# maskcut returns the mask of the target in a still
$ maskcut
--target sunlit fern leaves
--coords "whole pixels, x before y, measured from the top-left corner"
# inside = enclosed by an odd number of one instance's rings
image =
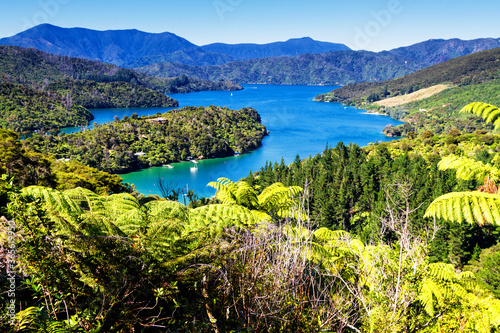
[[[258,200],[260,209],[281,218],[292,217],[297,214],[294,213],[296,206],[296,200],[303,191],[302,187],[296,186],[285,187],[282,183],[274,183],[269,186],[258,196]]]
[[[133,196],[127,193],[123,193],[119,194],[115,194],[108,196],[103,196],[103,205],[105,210],[102,214],[114,219],[118,218],[123,215],[140,208],[140,205],[137,199]]]
[[[444,303],[443,291],[441,286],[432,279],[424,279],[422,282],[422,286],[419,294],[418,299],[421,303],[426,313],[430,316],[434,316],[435,312],[435,303],[437,302],[441,307]]]
[[[453,192],[441,196],[434,200],[427,209],[424,217],[442,218],[453,222],[460,223],[464,221],[472,224],[476,223],[480,225],[489,224],[496,225],[500,225],[500,198],[497,194],[493,194],[480,192]]]
[[[116,222],[117,226],[127,235],[142,247],[146,248],[152,252],[157,253],[164,253],[168,251],[173,242],[177,240],[181,235],[188,221],[188,208],[178,202],[161,200],[159,201],[151,201],[140,207],[130,210],[119,217]]]
[[[259,222],[255,215],[247,208],[239,205],[231,205],[215,204],[206,206],[199,207],[190,211],[190,223],[186,227],[186,232],[190,232],[203,230],[207,230],[211,237],[222,234],[224,228],[235,226],[245,227]]]
[[[83,209],[92,212],[97,211],[95,212],[102,213],[104,210],[103,201],[103,197],[98,195],[90,190],[78,187],[73,189],[67,190],[63,192],[65,194],[76,203]]]
[[[222,177],[218,178],[216,182],[211,182],[206,186],[211,186],[217,190],[216,197],[221,203],[225,204],[234,205],[236,204],[244,206],[250,209],[254,209],[258,207],[258,201],[256,192],[254,188],[250,186],[247,182],[243,181],[233,182],[226,178]]]
[[[42,312],[40,308],[36,307],[30,307],[16,313],[13,328],[15,332],[34,332],[57,333],[78,332],[78,324],[74,325],[70,325],[65,321],[52,321]]]
[[[475,179],[481,182],[483,182],[487,177],[496,183],[500,178],[500,170],[493,166],[489,164],[485,164],[481,162],[467,157],[452,155],[448,155],[441,160],[438,164],[438,168],[442,171],[452,169],[456,170],[456,177],[462,179],[466,180]]]
[[[460,111],[462,113],[471,113],[481,117],[487,122],[493,124],[496,130],[500,127],[500,110],[495,106],[490,104],[479,102],[473,102],[463,107]]]
[[[427,314],[432,317],[434,316],[437,308],[442,307],[451,302],[460,301],[463,305],[478,298],[472,293],[478,290],[479,286],[473,272],[466,272],[456,273],[453,265],[444,263],[431,263],[425,272],[425,276],[420,285],[418,299]]]
[[[280,218],[293,217],[298,217],[294,209],[296,205],[295,199],[302,193],[303,189],[297,186],[286,187],[281,183],[275,183],[269,186],[258,196],[254,188],[244,181],[233,182],[226,178],[220,178],[215,182],[211,182],[207,185],[217,189],[216,197],[221,203],[231,205],[240,205],[252,210],[261,212],[261,219],[268,220],[270,216],[276,216]]]
[[[81,215],[83,211],[76,202],[62,192],[49,188],[41,186],[30,186],[22,189],[21,194],[29,196],[41,200],[49,218],[55,223],[57,228],[63,233],[68,233],[72,234],[77,233],[83,233],[82,226],[77,217]]]
[[[362,242],[352,237],[348,232],[340,230],[331,230],[327,228],[320,228],[312,232],[305,228],[289,226],[284,226],[283,231],[302,252],[307,259],[320,264],[332,272],[346,274],[347,264],[363,250],[364,246]],[[349,274],[351,277],[353,274]]]

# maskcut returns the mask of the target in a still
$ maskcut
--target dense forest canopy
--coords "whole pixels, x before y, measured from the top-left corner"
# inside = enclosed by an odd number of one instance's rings
[[[129,171],[144,167],[161,165],[185,160],[189,157],[202,158],[209,158],[230,156],[237,152],[243,153],[258,147],[268,132],[260,122],[260,116],[254,109],[246,108],[238,110],[211,106],[209,107],[188,107],[149,117],[129,117],[100,125],[94,124],[94,128],[78,133],[55,136],[36,135],[27,139],[25,145],[34,151],[50,153],[57,158],[67,158],[101,170],[116,173]],[[164,118],[163,124],[155,122],[154,118]]]

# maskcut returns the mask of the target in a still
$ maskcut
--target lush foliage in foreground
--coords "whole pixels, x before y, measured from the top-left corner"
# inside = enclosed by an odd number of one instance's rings
[[[264,136],[268,133],[264,126],[260,124],[260,115],[254,110],[250,108],[244,108],[240,110],[230,110],[226,108],[212,106],[199,108],[189,107],[171,111],[152,117],[132,117],[101,125],[94,125],[93,129],[73,134],[57,136],[34,136],[26,140],[26,146],[35,151],[53,154],[58,158],[69,158],[98,169],[114,173],[128,171],[142,167],[153,166],[184,160],[190,156],[198,158],[208,158],[229,156],[237,152],[245,152],[259,147]],[[169,122],[161,124],[155,123],[149,120],[161,116]]]
[[[317,332],[326,330],[344,332],[437,332],[442,331],[491,332],[500,326],[500,301],[491,297],[489,291],[481,286],[470,272],[456,273],[452,265],[427,262],[426,240],[432,233],[411,225],[405,185],[393,185],[391,216],[384,219],[383,225],[392,235],[391,239],[367,244],[346,232],[321,228],[313,230],[306,214],[291,194],[298,191],[282,192],[284,185],[274,184],[258,198],[276,197],[265,206],[270,214],[277,206],[271,202],[295,201],[290,210],[296,218],[273,218],[270,224],[262,223],[262,218],[239,204],[216,204],[190,209],[176,202],[146,198],[139,200],[127,194],[100,196],[80,188],[61,192],[38,186],[25,188],[20,192],[10,188],[9,216],[14,220],[2,219],[2,230],[11,230],[10,239],[4,231],[1,241],[5,248],[14,243],[17,265],[1,272],[3,278],[14,277],[13,284],[2,284],[3,317],[0,324],[4,332],[27,331],[188,331]],[[9,316],[7,290],[16,293],[15,315]],[[256,190],[220,179],[220,184],[249,193]],[[220,194],[226,201],[231,190]],[[250,202],[238,193],[241,202]],[[5,251],[4,259],[13,259]]]
[[[117,175],[112,175],[86,166],[74,161],[62,161],[56,160],[52,157],[42,154],[33,152],[24,148],[17,134],[11,131],[4,130],[0,129],[0,175],[4,175],[8,179],[13,179],[13,184],[22,187],[33,185],[41,185],[64,190],[76,187],[82,187],[93,191],[99,194],[126,192],[132,190],[126,185],[122,184],[122,179]],[[0,189],[0,205],[4,206],[7,199],[5,190],[2,186]]]
[[[482,136],[470,135],[469,139],[457,145],[453,143],[446,144],[447,137],[423,145],[421,138],[409,139],[369,146],[363,149],[353,144],[346,146],[340,143],[334,148],[326,148],[322,154],[301,161],[299,157],[289,167],[282,164],[267,165],[259,171],[246,178],[251,184],[266,186],[274,182],[282,182],[287,185],[308,184],[308,197],[311,216],[315,216],[317,225],[334,229],[342,229],[356,235],[366,242],[382,237],[392,238],[392,234],[386,234],[381,227],[380,218],[386,215],[388,186],[402,181],[412,183],[413,195],[408,199],[411,210],[417,209],[410,214],[413,226],[421,228],[430,228],[433,222],[423,218],[426,209],[417,207],[426,207],[437,197],[448,192],[473,190],[479,186],[475,180],[458,181],[452,172],[439,171],[437,165],[442,155],[449,154],[450,149],[457,152],[464,151],[481,152],[481,156],[489,161],[494,157],[488,151],[500,137],[494,136],[489,146],[478,139]],[[493,245],[499,230],[490,226],[481,228],[475,225],[456,225],[442,220],[440,229],[429,246],[430,261],[444,261],[460,267],[478,253],[479,249]]]

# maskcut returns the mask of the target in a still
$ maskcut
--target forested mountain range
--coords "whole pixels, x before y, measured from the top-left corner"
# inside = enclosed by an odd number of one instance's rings
[[[266,44],[225,44],[217,43],[204,46],[198,46],[174,34],[168,32],[160,33],[149,33],[136,30],[114,30],[102,31],[80,28],[63,28],[47,24],[42,24],[10,37],[0,39],[0,45],[12,45],[26,47],[31,47],[54,54],[91,59],[130,68],[143,66],[160,62],[171,62],[192,65],[220,65],[231,61],[265,57],[292,56],[304,53],[319,53],[349,49],[346,45],[333,43],[315,41],[310,38],[291,39],[285,42],[278,42]]]
[[[230,80],[240,83],[307,84],[323,84],[344,85],[354,82],[379,81],[400,77],[426,67],[457,57],[500,46],[500,38],[485,38],[472,40],[448,39],[433,39],[412,45],[381,52],[353,51],[343,44],[320,42],[307,37],[266,44],[231,44],[215,43],[203,46],[198,46],[180,37],[168,32],[156,34],[143,32],[136,30],[117,30],[101,31],[79,28],[63,28],[47,24],[42,24],[11,37],[0,39],[0,45],[14,45],[36,48],[50,53],[91,59],[131,68],[140,68],[139,70],[154,76],[169,77],[184,75],[194,78],[213,81]]]
[[[236,90],[243,89],[239,85],[229,82],[205,82],[197,79],[182,77],[158,78],[149,76],[130,69],[123,68],[110,64],[78,58],[55,55],[30,48],[30,49],[12,46],[0,46],[0,81],[7,81],[13,83],[28,85],[43,90],[50,83],[63,80],[87,80],[104,83],[115,82],[126,82],[164,93],[182,93],[203,90]]]
[[[467,41],[457,39],[447,40],[431,40],[410,46],[382,52],[356,51],[349,50],[316,54],[305,54],[292,57],[280,57],[255,59],[233,62],[218,66],[192,66],[170,63],[158,63],[137,69],[150,75],[164,77],[175,76],[183,73],[189,76],[206,80],[227,79],[242,83],[297,84],[311,84],[344,85],[351,83],[381,81],[401,77],[432,65],[457,57],[500,46],[499,40],[490,38]]]

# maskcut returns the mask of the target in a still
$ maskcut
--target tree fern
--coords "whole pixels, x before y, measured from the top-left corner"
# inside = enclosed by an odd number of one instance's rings
[[[438,164],[438,168],[442,171],[452,169],[456,170],[456,177],[461,179],[468,180],[475,179],[483,183],[487,177],[492,181],[497,182],[500,178],[500,170],[493,166],[489,164],[485,164],[479,161],[466,157],[453,155],[450,155],[443,158]]]
[[[293,186],[287,187],[280,183],[274,183],[267,187],[258,197],[259,206],[261,210],[268,212],[281,218],[292,217],[293,215],[293,209],[296,204],[295,200],[302,193],[303,189],[298,186]]]
[[[473,102],[463,107],[460,111],[462,113],[471,113],[479,116],[483,118],[486,122],[494,124],[495,129],[498,129],[500,126],[500,110],[495,106],[490,104],[479,102]]]
[[[294,198],[297,198],[303,190],[301,187],[295,186],[286,187],[281,183],[274,183],[263,190],[258,196],[256,190],[245,181],[239,181],[235,183],[226,178],[220,178],[215,182],[211,182],[207,185],[217,189],[216,195],[217,199],[224,204],[231,205],[241,205],[255,212],[255,215],[260,217],[263,220],[269,220],[271,215],[283,218],[297,216],[293,211],[295,204]]]
[[[441,218],[458,223],[465,221],[472,224],[477,223],[481,225],[487,224],[500,225],[500,198],[497,194],[493,194],[474,191],[475,192],[454,192],[443,195],[434,200],[426,210],[424,217],[430,217]]]
[[[186,226],[186,231],[189,232],[198,231],[202,229],[208,230],[211,236],[215,236],[220,235],[224,228],[235,226],[248,226],[259,221],[249,209],[242,206],[232,205],[215,204],[213,205],[204,206],[191,210],[189,213],[189,225]]]
[[[83,233],[83,227],[79,220],[75,218],[83,213],[83,211],[76,202],[75,202],[69,197],[63,193],[53,189],[41,186],[30,186],[22,189],[22,194],[42,201],[50,219],[55,223],[60,232],[70,234]]]

